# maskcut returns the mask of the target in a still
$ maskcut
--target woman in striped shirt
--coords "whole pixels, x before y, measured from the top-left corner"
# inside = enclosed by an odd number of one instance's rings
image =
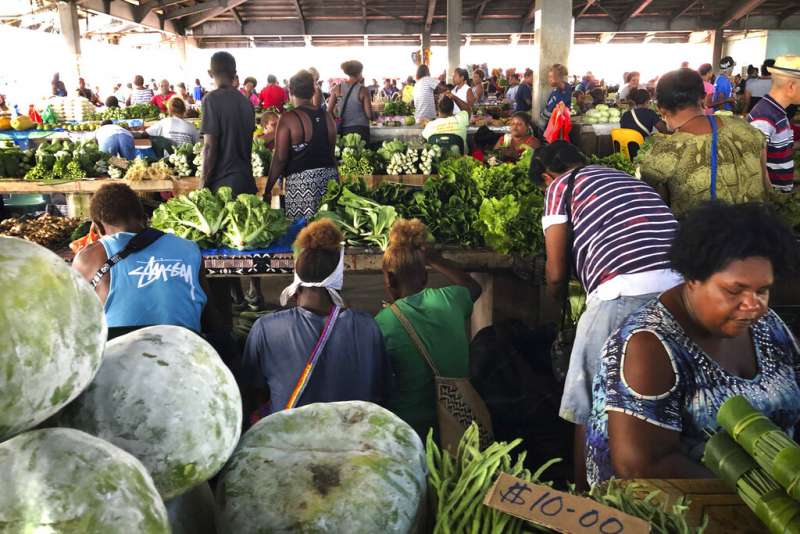
[[[563,294],[572,269],[587,294],[586,309],[578,323],[561,404],[560,416],[576,425],[576,482],[580,485],[584,475],[583,460],[584,427],[588,421],[592,403],[592,380],[599,367],[601,349],[607,338],[628,315],[660,294],[681,282],[681,277],[671,270],[668,253],[678,223],[661,198],[649,185],[622,172],[598,165],[586,165],[587,160],[577,147],[564,141],[557,141],[536,151],[531,166],[532,178],[547,185],[542,223],[545,234],[547,288],[553,298]]]

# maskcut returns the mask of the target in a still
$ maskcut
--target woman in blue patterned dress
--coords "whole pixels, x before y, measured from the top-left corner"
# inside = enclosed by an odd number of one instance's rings
[[[688,213],[675,236],[670,255],[673,267],[687,282],[669,290],[628,317],[604,345],[601,366],[593,384],[593,406],[587,433],[587,476],[590,483],[597,483],[614,476],[621,478],[707,478],[713,476],[700,464],[708,429],[716,429],[716,413],[723,402],[731,396],[742,395],[792,436],[800,415],[800,388],[798,384],[800,352],[791,331],[767,305],[774,276],[783,276],[800,264],[797,243],[791,231],[760,205],[708,203]]]

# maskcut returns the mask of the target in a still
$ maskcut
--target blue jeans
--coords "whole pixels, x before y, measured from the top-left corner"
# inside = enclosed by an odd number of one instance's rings
[[[135,159],[135,155],[134,140],[132,136],[128,134],[119,133],[110,136],[102,141],[102,142],[99,146],[100,151],[116,156],[122,157],[128,160],[132,160]]]
[[[654,298],[658,298],[659,292],[636,296],[624,296],[613,300],[603,301],[593,296],[587,302],[586,309],[579,319],[571,355],[559,413],[561,418],[579,425],[585,425],[588,421],[592,406],[592,382],[599,368],[603,347],[607,339],[619,326],[626,317]]]

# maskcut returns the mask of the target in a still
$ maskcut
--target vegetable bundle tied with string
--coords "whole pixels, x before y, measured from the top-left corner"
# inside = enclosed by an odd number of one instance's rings
[[[768,418],[753,408],[743,396],[735,396],[727,400],[721,407],[717,416],[718,422],[737,443],[771,476],[784,488],[789,496],[796,500],[800,500],[800,446],[792,440]]]
[[[780,485],[763,469],[724,431],[720,431],[710,438],[705,447],[703,464],[710,469],[722,480],[735,490],[745,503],[766,526],[772,534],[787,533],[800,533],[800,504],[789,497]]]

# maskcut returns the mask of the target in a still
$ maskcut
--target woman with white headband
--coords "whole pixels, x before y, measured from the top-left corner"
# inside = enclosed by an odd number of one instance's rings
[[[255,324],[248,337],[244,353],[244,375],[255,389],[267,394],[269,401],[261,410],[261,416],[312,403],[357,400],[382,403],[391,382],[391,366],[385,353],[382,335],[375,321],[369,314],[346,308],[340,295],[343,282],[343,235],[332,221],[324,219],[311,223],[301,231],[295,243],[295,269],[294,282],[284,290],[281,296],[281,304],[285,306],[294,297],[297,306],[260,318]],[[251,398],[248,409],[255,407]]]

